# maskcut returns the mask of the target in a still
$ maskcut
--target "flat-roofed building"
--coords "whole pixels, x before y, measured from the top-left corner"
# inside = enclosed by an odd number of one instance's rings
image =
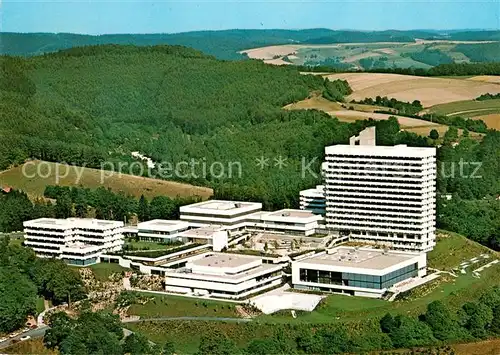
[[[106,251],[116,251],[121,250],[124,243],[122,234],[124,223],[119,221],[113,221],[92,219],[72,218],[63,219],[45,218],[37,219],[23,222],[25,237],[24,245],[33,249],[39,257],[51,257],[63,259],[70,264],[81,265],[87,265],[91,263],[96,263],[98,254]],[[73,259],[72,255],[80,256],[74,258]],[[86,256],[82,260],[82,255]]]
[[[269,212],[260,212],[252,214],[248,218],[248,222],[246,226],[246,230],[251,231],[273,233],[302,236],[309,236],[314,234],[319,227],[319,223],[323,221],[323,217],[315,214],[310,211],[291,209],[284,209],[279,211]]]
[[[214,251],[221,251],[228,246],[228,231],[221,226],[213,225],[206,226],[187,230],[179,234],[177,237],[185,243],[206,244],[211,244]]]
[[[430,251],[435,246],[436,148],[409,147],[405,145],[389,146],[376,146],[374,126],[360,133],[360,137],[351,137],[351,145],[336,145],[325,148],[326,163],[324,167],[325,173],[326,221],[327,227],[344,235],[349,235],[351,240],[383,244],[399,250]]]
[[[378,249],[340,246],[321,253],[292,262],[292,279],[293,287],[299,289],[341,293],[352,295],[379,298],[391,287],[406,280],[426,276],[426,253],[395,251],[389,251]]]
[[[230,231],[244,229],[248,215],[262,210],[262,203],[250,202],[243,202],[216,200],[209,200],[189,205],[180,207],[180,219],[183,221],[189,222],[189,225],[195,227],[201,227],[213,224],[222,226],[225,229]]]
[[[321,215],[326,215],[326,204],[325,189],[324,185],[318,185],[314,188],[300,191],[300,210],[307,210],[313,213]]]
[[[264,264],[261,257],[234,254],[218,253],[210,253],[189,261],[184,268],[174,270],[165,272],[165,287],[166,291],[197,295],[209,295],[213,297],[238,299],[249,295],[275,286],[281,283],[283,274],[282,270],[283,266],[279,264]]]
[[[189,223],[184,221],[176,220],[166,220],[157,219],[138,223],[137,228],[137,235],[140,240],[149,241],[169,243],[179,240],[179,234],[189,229]]]

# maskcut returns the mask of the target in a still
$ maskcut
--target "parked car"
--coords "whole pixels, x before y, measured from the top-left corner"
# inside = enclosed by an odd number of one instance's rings
[[[28,335],[22,337],[21,336],[20,341],[25,341],[30,339],[32,338]]]

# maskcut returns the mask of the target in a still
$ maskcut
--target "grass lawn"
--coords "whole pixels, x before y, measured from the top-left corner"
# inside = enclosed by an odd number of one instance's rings
[[[24,191],[32,197],[41,197],[47,185],[76,186],[80,186],[94,189],[102,186],[108,188],[116,192],[122,192],[128,195],[139,197],[143,194],[149,198],[161,195],[168,196],[174,198],[177,196],[191,196],[195,195],[206,199],[212,195],[213,191],[209,188],[201,187],[170,181],[147,178],[124,174],[117,174],[111,175],[111,172],[106,172],[96,169],[77,167],[41,161],[33,161],[27,163],[25,170],[27,174],[23,174],[23,166],[15,167],[5,171],[0,172],[0,185],[7,185]],[[59,182],[55,177],[60,176]]]
[[[137,315],[143,318],[171,317],[192,316],[225,317],[240,317],[235,309],[236,304],[222,301],[204,300],[179,296],[163,295],[156,295],[149,293],[141,293],[141,295],[154,299],[143,305],[139,304],[135,304],[130,307],[128,313],[131,315]]]
[[[428,255],[428,266],[434,268],[441,270],[450,270],[458,266],[462,262],[486,253],[499,255],[490,249],[478,243],[452,232],[438,230],[437,235],[437,242],[436,246]]]
[[[39,314],[45,310],[44,302],[44,298],[39,296],[37,297],[36,306],[36,310],[37,314]]]
[[[165,249],[173,247],[174,246],[169,246],[165,244],[161,244],[156,242],[140,241],[134,241],[128,238],[124,244],[134,248],[133,250],[152,250]]]
[[[500,113],[500,99],[494,99],[492,100],[478,101],[470,100],[464,101],[460,101],[444,104],[434,106],[430,108],[431,111],[439,114],[448,115],[452,115],[456,114],[464,117],[471,117],[488,114],[495,113]]]
[[[107,281],[109,277],[110,276],[114,273],[122,273],[120,272],[124,271],[129,270],[123,267],[116,263],[100,263],[89,266],[97,280],[102,281]]]

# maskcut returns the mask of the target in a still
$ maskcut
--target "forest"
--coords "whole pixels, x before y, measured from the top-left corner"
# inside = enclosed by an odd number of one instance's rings
[[[36,308],[37,299],[44,298],[56,305],[64,302],[81,300],[87,296],[79,273],[65,264],[62,260],[37,258],[33,250],[11,242],[8,236],[0,236],[0,285],[2,286],[0,294],[0,333],[6,333],[21,328],[25,323],[28,315],[37,315]]]

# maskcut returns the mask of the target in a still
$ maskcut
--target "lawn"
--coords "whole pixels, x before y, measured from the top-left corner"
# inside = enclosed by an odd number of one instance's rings
[[[428,255],[428,266],[440,270],[450,270],[458,266],[462,262],[485,253],[494,254],[496,253],[490,249],[460,235],[451,232],[438,230],[437,235],[437,245]]]
[[[39,314],[45,310],[44,299],[44,298],[39,296],[37,297],[36,306],[36,313]]]
[[[143,318],[174,317],[190,316],[203,317],[240,317],[236,311],[234,303],[220,301],[206,300],[177,296],[165,295],[154,295],[150,293],[139,293],[142,295],[152,299],[143,305],[139,304],[133,304],[129,309],[128,313],[131,315],[137,315]]]
[[[446,115],[459,115],[465,117],[471,117],[495,113],[500,113],[500,99],[492,99],[494,100],[477,101],[471,100],[454,102],[438,105],[433,106],[430,108],[431,112]]]
[[[0,172],[0,185],[5,185],[25,191],[29,196],[38,197],[42,196],[46,186],[50,185],[73,186],[80,186],[94,189],[102,186],[108,188],[116,192],[122,192],[128,195],[139,197],[143,195],[149,198],[161,195],[172,197],[199,196],[206,199],[212,195],[213,191],[209,188],[201,187],[170,181],[142,177],[124,174],[112,174],[111,172],[94,169],[71,166],[42,161],[33,161],[26,163],[23,173],[23,166],[15,167],[5,171]],[[60,177],[59,181],[56,176]]]
[[[157,250],[159,249],[163,250],[171,247],[173,247],[166,244],[162,243],[143,241],[136,241],[129,239],[128,238],[125,242],[125,246],[128,246],[134,249],[130,249],[132,250]]]
[[[116,263],[100,263],[89,266],[97,280],[102,281],[108,281],[109,277],[110,276],[115,273],[122,273],[120,272],[124,271],[129,270],[123,267]]]

